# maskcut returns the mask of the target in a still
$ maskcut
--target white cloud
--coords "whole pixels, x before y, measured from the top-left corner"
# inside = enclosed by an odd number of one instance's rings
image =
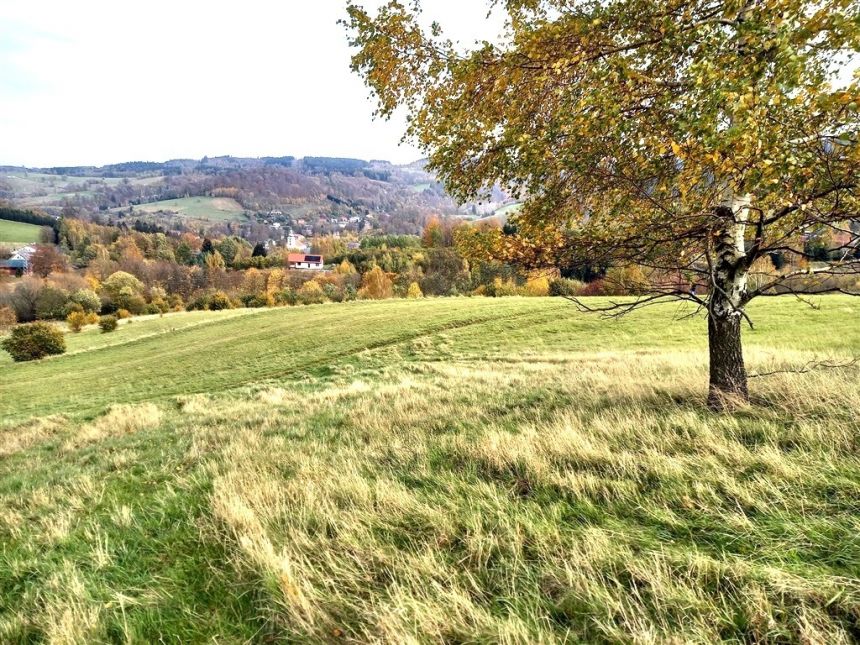
[[[30,0],[0,3],[0,118],[1,164],[52,165],[101,164],[134,159],[153,160],[223,154],[242,156],[285,155],[337,155],[410,161],[421,155],[414,147],[398,145],[405,123],[399,118],[389,123],[371,120],[374,104],[360,79],[349,71],[350,52],[345,31],[336,21],[345,16],[345,0],[210,2],[191,0],[103,1]],[[481,1],[426,0],[424,12],[450,27],[451,36],[467,40],[491,35],[499,21],[485,22],[486,4]]]

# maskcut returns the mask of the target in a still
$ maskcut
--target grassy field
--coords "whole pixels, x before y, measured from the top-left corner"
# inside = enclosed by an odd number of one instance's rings
[[[752,379],[753,406],[718,416],[702,409],[707,378],[703,319],[682,319],[678,306],[653,307],[621,321],[600,321],[557,299],[473,299],[356,303],[270,310],[178,314],[135,320],[108,336],[89,330],[68,337],[70,353],[34,364],[0,364],[0,642],[483,642],[854,642],[860,634],[860,389],[856,367]],[[817,311],[789,299],[767,300],[751,307],[757,330],[746,332],[747,357],[752,372],[800,366],[815,357],[845,358],[860,353],[860,300],[826,296]]]
[[[138,213],[155,213],[161,211],[173,212],[183,218],[216,222],[239,221],[244,219],[244,208],[233,199],[200,196],[159,201],[135,206],[134,211]]]
[[[23,244],[31,243],[40,241],[41,227],[36,225],[0,219],[0,243]]]

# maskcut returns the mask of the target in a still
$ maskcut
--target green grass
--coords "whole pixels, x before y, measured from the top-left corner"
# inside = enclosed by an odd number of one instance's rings
[[[41,227],[36,225],[5,220],[0,219],[0,243],[24,244],[38,242],[40,241]]]
[[[702,409],[707,377],[704,323],[676,306],[654,307],[618,321],[602,321],[556,299],[463,299],[329,305],[257,311],[198,312],[135,320],[109,335],[90,330],[67,336],[70,353],[35,364],[0,364],[0,642],[326,642],[339,638],[360,642],[852,642],[860,625],[860,468],[857,369],[839,369],[752,379],[753,406],[720,416]],[[860,300],[825,296],[818,311],[786,298],[754,303],[755,330],[744,332],[751,371],[800,366],[815,356],[845,359],[860,351]]]
[[[217,222],[239,221],[244,219],[244,208],[232,198],[200,197],[187,197],[142,204],[134,207],[134,211],[138,213],[155,213],[159,211],[175,212],[178,216],[189,219]]]

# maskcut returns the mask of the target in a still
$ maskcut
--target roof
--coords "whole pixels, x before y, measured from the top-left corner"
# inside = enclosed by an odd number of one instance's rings
[[[322,263],[323,259],[321,255],[309,255],[298,253],[289,253],[288,256],[288,262],[295,263]]]
[[[27,269],[27,261],[22,258],[12,258],[7,260],[0,260],[0,268],[23,269]]]

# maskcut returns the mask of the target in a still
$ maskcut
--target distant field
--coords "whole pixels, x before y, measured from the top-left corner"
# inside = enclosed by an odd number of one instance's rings
[[[13,244],[18,243],[22,244],[38,242],[40,241],[41,226],[5,220],[0,219],[0,243],[9,243]]]
[[[134,206],[134,211],[138,213],[155,213],[159,211],[171,211],[184,218],[216,222],[239,221],[244,219],[244,209],[236,200],[229,198],[201,197],[188,197],[143,204]]]
[[[7,171],[0,174],[0,185],[7,185],[15,194],[15,203],[24,206],[44,206],[60,202],[65,198],[76,196],[92,196],[94,192],[93,188],[106,185],[115,185],[125,180],[119,178],[83,177],[24,171]],[[132,178],[127,181],[135,185],[147,185],[163,181],[163,177],[144,177],[142,178]]]
[[[860,606],[860,382],[857,367],[752,379],[753,406],[720,416],[703,408],[708,371],[704,321],[678,305],[656,306],[614,322],[581,313],[561,298],[454,298],[173,314],[136,319],[108,335],[93,329],[68,335],[69,353],[32,364],[0,363],[0,642],[314,642],[437,643],[854,642]],[[860,299],[827,295],[817,311],[791,298],[764,299],[750,307],[756,329],[743,332],[751,372],[797,368],[817,357],[843,362],[860,353]]]

